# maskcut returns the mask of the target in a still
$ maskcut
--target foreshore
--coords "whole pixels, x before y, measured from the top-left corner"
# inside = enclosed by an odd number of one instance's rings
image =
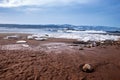
[[[21,34],[15,33],[9,34],[5,33],[1,33],[0,36],[0,80],[119,80],[120,78],[119,73],[120,75],[120,40],[116,41],[108,42],[106,40],[106,43],[93,46],[89,45],[86,43],[80,42],[74,39],[69,39],[53,38],[49,38],[45,40],[41,41],[35,40],[30,40],[26,39],[26,37],[31,34]],[[91,64],[94,69],[94,71],[90,73],[84,72],[80,69],[83,64]],[[4,39],[4,37],[8,36],[12,36],[10,35],[18,35],[21,37],[17,39]],[[25,45],[17,43],[16,42],[20,40],[22,40],[26,41]]]

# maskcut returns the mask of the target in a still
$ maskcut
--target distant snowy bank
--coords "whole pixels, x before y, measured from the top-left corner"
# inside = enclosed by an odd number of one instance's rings
[[[105,32],[99,31],[89,31],[75,32],[74,31],[70,33],[61,33],[63,32],[57,33],[50,33],[46,35],[49,35],[49,37],[54,38],[59,38],[72,39],[77,39],[79,41],[86,41],[84,42],[91,41],[101,41],[110,40],[114,40],[115,41],[120,39],[120,36],[114,35],[110,35]],[[32,36],[38,36],[39,37],[44,35],[46,34],[37,34]]]

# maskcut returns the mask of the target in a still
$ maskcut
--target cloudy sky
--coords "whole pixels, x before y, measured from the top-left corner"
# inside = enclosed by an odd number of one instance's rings
[[[0,23],[17,24],[65,24],[82,25],[93,25],[95,26],[100,25],[107,26],[120,27],[120,0],[0,0]]]

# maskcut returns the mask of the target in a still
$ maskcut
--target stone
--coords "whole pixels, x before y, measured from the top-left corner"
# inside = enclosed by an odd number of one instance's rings
[[[84,48],[82,47],[80,47],[79,50],[84,50]]]
[[[93,67],[89,64],[84,64],[82,67],[82,71],[88,73],[90,73],[94,71]]]

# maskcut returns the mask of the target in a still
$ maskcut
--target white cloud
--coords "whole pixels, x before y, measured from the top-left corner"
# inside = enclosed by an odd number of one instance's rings
[[[41,6],[39,7],[48,6],[56,6],[69,5],[76,3],[79,4],[86,4],[91,2],[95,0],[3,0],[1,1],[0,2],[0,7],[6,7],[10,8],[11,7],[15,7],[28,6]]]

